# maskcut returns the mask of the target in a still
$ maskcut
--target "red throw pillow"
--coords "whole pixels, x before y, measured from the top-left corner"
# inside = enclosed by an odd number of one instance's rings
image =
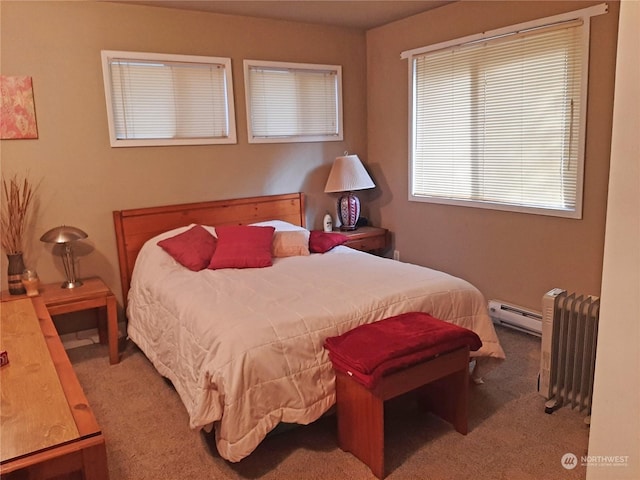
[[[338,233],[318,231],[311,231],[309,241],[309,250],[313,253],[324,253],[330,250],[336,246],[344,244],[348,239],[348,237],[342,234]]]
[[[218,226],[216,230],[218,241],[215,253],[211,258],[208,268],[212,269],[235,268],[254,268],[267,267],[272,265],[271,249],[275,228],[266,226]]]
[[[216,238],[200,225],[196,225],[190,229],[173,237],[159,241],[157,244],[161,247],[179,263],[192,271],[198,271],[207,267],[216,248]]]

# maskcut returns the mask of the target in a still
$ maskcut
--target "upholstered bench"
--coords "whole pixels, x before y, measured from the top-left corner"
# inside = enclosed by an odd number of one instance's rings
[[[336,383],[338,431],[338,444],[342,450],[350,452],[368,466],[377,478],[383,479],[385,475],[384,450],[384,402],[405,393],[415,390],[422,405],[450,423],[464,436],[467,432],[467,411],[469,372],[469,352],[479,349],[482,344],[479,338],[474,332],[437,319],[421,312],[411,312],[370,324],[360,326],[340,336],[328,338],[325,343],[336,372]]]

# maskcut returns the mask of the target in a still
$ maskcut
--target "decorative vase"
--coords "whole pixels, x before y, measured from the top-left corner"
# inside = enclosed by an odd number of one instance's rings
[[[357,196],[351,192],[349,192],[342,195],[338,200],[338,205],[337,210],[342,224],[339,230],[346,231],[357,230],[357,222],[359,218],[361,209],[359,200]]]
[[[8,279],[9,293],[12,295],[18,295],[25,294],[26,291],[22,283],[22,274],[25,269],[25,266],[22,253],[17,253],[15,254],[8,254]]]

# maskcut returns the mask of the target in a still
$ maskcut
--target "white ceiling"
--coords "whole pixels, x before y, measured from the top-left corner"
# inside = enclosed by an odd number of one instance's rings
[[[115,0],[119,3],[137,4],[227,14],[267,18],[354,28],[366,30],[453,2],[449,0],[416,0],[410,1],[398,0],[259,0],[250,1],[238,0],[220,1],[216,0]]]

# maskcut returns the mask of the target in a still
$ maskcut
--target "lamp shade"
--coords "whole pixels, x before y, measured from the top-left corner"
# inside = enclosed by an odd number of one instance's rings
[[[357,155],[345,155],[335,159],[324,190],[326,193],[335,192],[346,192],[366,189],[375,187],[374,183]]]
[[[47,243],[55,243],[60,244],[83,239],[88,237],[87,233],[75,227],[63,225],[62,226],[56,227],[46,232],[41,236],[40,240]]]

